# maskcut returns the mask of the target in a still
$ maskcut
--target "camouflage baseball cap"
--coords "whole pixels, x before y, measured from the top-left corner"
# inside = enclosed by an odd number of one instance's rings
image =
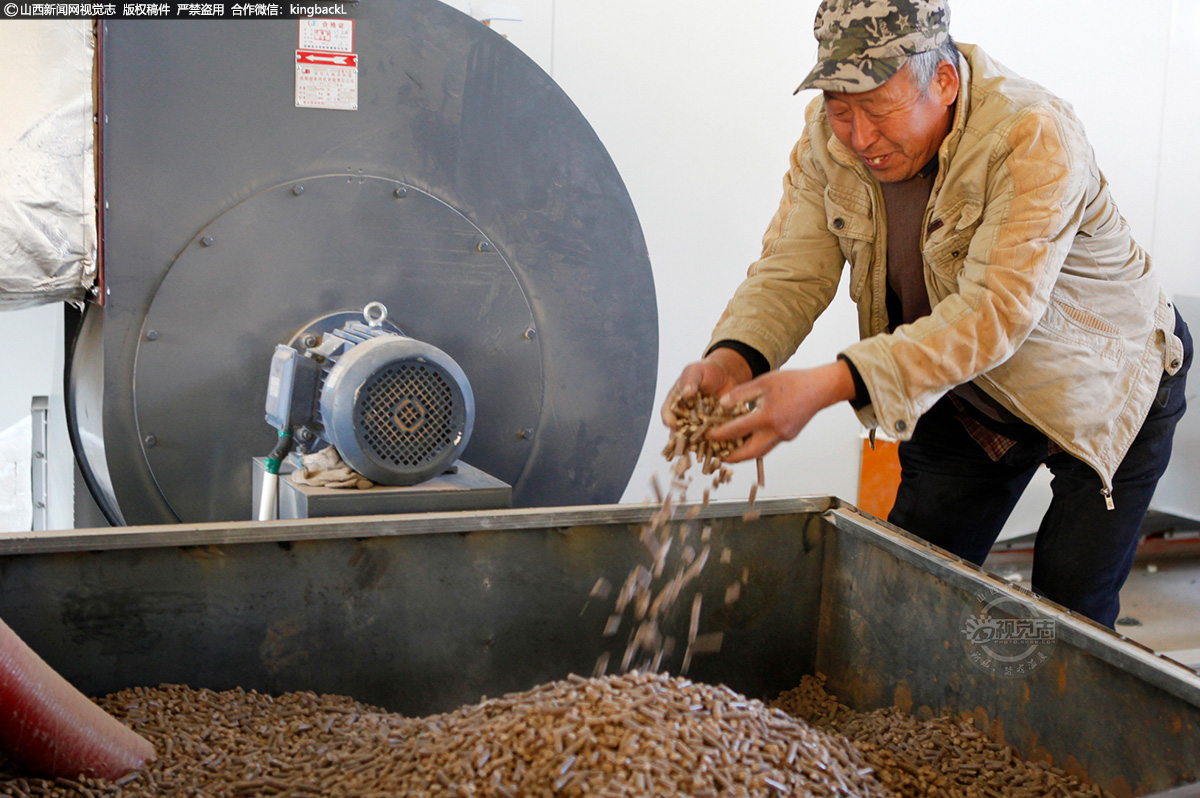
[[[948,39],[950,14],[947,0],[823,0],[815,18],[814,31],[818,44],[818,62],[796,91],[813,88],[837,92],[858,93],[876,88],[895,74],[910,56],[938,48]]]

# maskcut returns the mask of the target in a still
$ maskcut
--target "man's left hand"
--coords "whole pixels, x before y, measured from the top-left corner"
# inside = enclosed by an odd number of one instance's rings
[[[740,447],[724,458],[725,462],[739,462],[763,456],[781,442],[794,439],[818,411],[840,401],[854,399],[855,388],[849,367],[843,360],[814,368],[770,372],[733,388],[722,397],[722,402],[731,406],[746,402],[755,404],[752,411],[712,430],[709,434],[710,440],[729,440],[748,437]]]

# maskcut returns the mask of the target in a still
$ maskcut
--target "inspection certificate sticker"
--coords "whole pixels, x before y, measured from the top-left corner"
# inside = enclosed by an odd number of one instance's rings
[[[298,48],[302,50],[313,50],[327,52],[353,53],[354,21],[349,19],[313,18],[299,20],[299,39]]]
[[[358,106],[358,67],[357,54],[296,50],[295,103],[297,107],[318,108],[342,110],[356,110]]]

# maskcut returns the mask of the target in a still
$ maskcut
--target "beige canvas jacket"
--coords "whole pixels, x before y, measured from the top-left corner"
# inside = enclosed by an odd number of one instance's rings
[[[790,357],[832,298],[847,263],[850,297],[857,303],[861,341],[843,350],[867,386],[872,403],[858,412],[863,423],[906,440],[920,416],[953,386],[970,381],[1098,472],[1108,497],[1113,475],[1147,415],[1162,373],[1179,369],[1183,355],[1170,302],[1161,291],[1149,256],[1138,246],[1117,209],[1081,125],[1068,103],[1006,69],[976,47],[960,44],[961,87],[952,130],[939,149],[939,170],[926,211],[921,244],[932,314],[887,333],[885,260],[887,227],[879,184],[852,152],[833,137],[820,96],[807,107],[805,130],[792,155],[781,204],[765,235],[762,256],[751,267],[714,331],[712,342],[733,338],[755,348],[777,369]]]

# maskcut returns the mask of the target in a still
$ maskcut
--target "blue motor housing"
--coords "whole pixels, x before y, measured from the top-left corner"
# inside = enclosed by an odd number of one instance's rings
[[[374,482],[391,486],[415,485],[447,470],[468,445],[475,418],[474,398],[467,376],[451,356],[435,346],[382,328],[377,324],[349,323],[322,336],[304,351],[280,344],[273,359],[266,420],[279,429],[295,429],[299,444],[315,449],[331,443],[347,465]]]

